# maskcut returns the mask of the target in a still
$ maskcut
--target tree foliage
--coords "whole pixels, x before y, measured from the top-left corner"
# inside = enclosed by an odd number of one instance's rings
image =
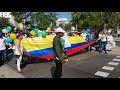
[[[8,26],[12,26],[10,23],[8,18],[3,18],[5,17],[1,18],[0,19],[0,30]]]
[[[53,26],[54,26],[56,22],[55,22],[57,19],[57,14],[54,12],[12,12],[11,14],[13,15],[16,22],[21,23],[21,22],[25,24],[26,25],[26,23],[24,23],[23,19],[24,20],[25,18],[27,22],[30,22],[28,23],[32,29],[33,25],[34,26],[38,28],[45,28],[49,27],[49,25],[52,21]],[[28,21],[27,19],[28,17],[29,19]]]
[[[106,28],[110,28],[114,29],[118,27],[120,27],[120,23],[119,25],[120,19],[120,12],[72,12],[72,21],[71,21],[73,25],[77,24],[79,26],[77,27],[83,28],[87,28],[96,27],[96,28],[104,30]]]

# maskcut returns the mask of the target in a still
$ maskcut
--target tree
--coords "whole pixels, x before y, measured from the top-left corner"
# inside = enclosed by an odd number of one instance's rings
[[[72,15],[72,22],[73,24],[77,24],[78,26],[79,27],[84,28],[88,28],[95,27],[101,30],[104,30],[108,28],[108,29],[111,28],[116,29],[114,28],[120,27],[119,20],[120,22],[120,12],[73,12]]]
[[[23,22],[23,19],[29,18],[32,14],[32,12],[11,12],[11,15],[14,16],[14,20],[19,23]]]
[[[41,28],[42,27],[43,28],[47,28],[52,21],[53,27],[56,23],[57,17],[57,13],[53,12],[37,12],[35,13],[31,16],[32,23],[36,25],[36,27]]]
[[[31,17],[33,14],[33,12],[11,12],[11,15],[14,16],[14,20],[19,23],[22,23],[23,25],[24,30],[26,30],[27,25],[28,27],[28,21],[30,23],[27,19]]]
[[[12,12],[11,14],[13,15],[16,22],[21,23],[25,26],[26,26],[26,22],[28,22],[30,23],[28,23],[32,29],[33,25],[34,26],[38,28],[47,28],[52,21],[52,23],[54,26],[56,22],[55,22],[57,19],[56,15],[57,17],[57,13],[53,12]],[[26,19],[30,18],[29,19],[29,20]],[[26,21],[25,23],[24,20]]]
[[[0,29],[2,29],[8,26],[12,26],[10,23],[8,18],[3,18],[5,17],[1,18],[0,19]]]

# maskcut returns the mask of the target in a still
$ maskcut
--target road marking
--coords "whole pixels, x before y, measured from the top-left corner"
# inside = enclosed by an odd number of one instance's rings
[[[114,68],[115,67],[105,66],[103,67],[102,68],[102,69],[109,70],[111,70],[111,72]]]
[[[110,73],[99,71],[95,73],[95,75],[105,77],[107,77]]]
[[[120,61],[120,59],[113,59],[113,61]]]
[[[116,66],[120,63],[114,62],[110,62],[107,64],[111,65],[115,65]]]
[[[118,58],[120,58],[120,56],[115,57]]]

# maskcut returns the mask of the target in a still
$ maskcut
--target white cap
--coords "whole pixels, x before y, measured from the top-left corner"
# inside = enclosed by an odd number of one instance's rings
[[[62,28],[59,28],[55,29],[56,34],[58,32],[66,33],[65,32]]]

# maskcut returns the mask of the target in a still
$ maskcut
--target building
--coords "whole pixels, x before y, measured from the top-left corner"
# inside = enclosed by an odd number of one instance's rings
[[[9,18],[11,18],[10,12],[0,12],[0,17]]]
[[[59,24],[63,24],[64,26],[66,26],[64,25],[69,23],[67,18],[59,18],[56,22],[56,26],[59,26]]]
[[[1,17],[8,18],[9,18],[10,23],[14,25],[12,26],[16,26],[18,24],[14,19],[14,18],[11,14],[11,12],[0,12],[0,17],[3,18]]]

